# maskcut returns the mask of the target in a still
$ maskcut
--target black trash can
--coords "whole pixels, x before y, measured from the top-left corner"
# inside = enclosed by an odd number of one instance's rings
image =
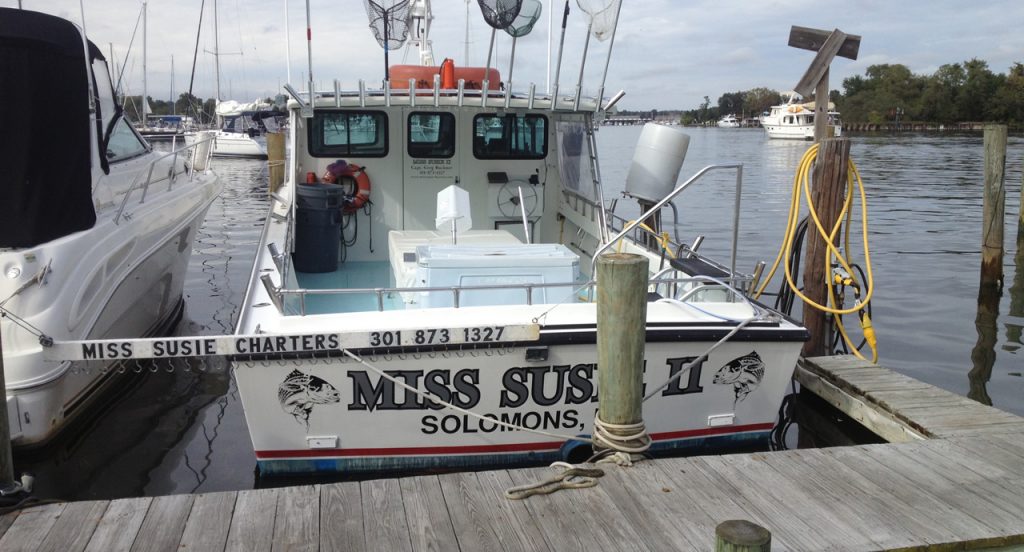
[[[310,273],[332,272],[337,269],[341,236],[343,186],[322,183],[313,185],[298,184],[298,200],[296,208],[296,233],[293,260],[296,271]]]

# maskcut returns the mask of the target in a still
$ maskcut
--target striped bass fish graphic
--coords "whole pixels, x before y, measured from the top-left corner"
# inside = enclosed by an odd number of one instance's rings
[[[340,403],[340,394],[336,388],[326,381],[318,377],[304,373],[296,369],[291,372],[279,386],[278,397],[283,410],[292,415],[299,422],[308,427],[311,412],[315,405],[336,403]]]
[[[758,387],[764,376],[765,370],[765,365],[758,353],[754,351],[749,354],[735,359],[721,367],[714,375],[713,384],[732,385],[734,390],[735,396],[734,404],[739,402]]]

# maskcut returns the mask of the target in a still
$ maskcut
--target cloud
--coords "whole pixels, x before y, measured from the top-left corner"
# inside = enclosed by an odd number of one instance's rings
[[[606,90],[626,89],[628,94],[619,107],[631,109],[688,109],[698,106],[705,95],[715,99],[725,92],[764,86],[789,90],[806,70],[814,54],[787,46],[790,25],[842,30],[863,36],[858,61],[839,59],[832,65],[833,89],[845,78],[862,72],[873,63],[903,63],[917,73],[928,73],[944,63],[953,63],[976,57],[987,61],[993,70],[1002,72],[1024,57],[1024,37],[1011,21],[1024,21],[1024,3],[1014,0],[996,0],[968,5],[952,0],[895,4],[878,0],[780,0],[724,3],[719,0],[625,0],[607,77]],[[275,94],[287,79],[284,0],[219,0],[222,95],[243,99]],[[312,17],[314,79],[327,88],[337,77],[345,88],[355,88],[360,78],[373,87],[383,78],[384,53],[373,38],[360,0],[309,0]],[[148,71],[149,94],[158,97],[171,94],[171,55],[174,59],[176,92],[184,91],[190,79],[201,0],[149,0]],[[86,20],[89,37],[107,53],[112,45],[116,61],[129,60],[127,82],[135,94],[141,92],[141,35],[129,54],[128,48],[142,0],[96,0],[86,3]],[[514,83],[524,89],[532,82],[543,92],[556,72],[562,0],[543,0],[545,10],[533,33],[517,41]],[[436,61],[448,57],[465,66],[467,3],[456,0],[434,0],[431,36]],[[571,1],[559,78],[562,90],[574,88],[579,75],[587,25],[585,14]],[[197,96],[212,97],[215,84],[211,0],[207,0],[193,87]],[[291,79],[297,83],[308,77],[303,0],[289,1]],[[469,2],[469,64],[484,66],[491,35],[475,2]],[[599,88],[610,43],[590,41],[582,88],[593,93]],[[79,0],[22,0],[24,7],[62,16],[80,24]],[[498,32],[492,64],[507,75],[512,38]],[[415,62],[417,55],[404,49],[390,53],[390,63]],[[17,6],[17,0],[0,0],[0,5]]]

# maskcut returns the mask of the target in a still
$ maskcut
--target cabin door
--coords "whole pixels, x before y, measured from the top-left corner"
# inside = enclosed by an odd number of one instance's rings
[[[440,110],[431,106],[422,108],[413,107],[403,110],[404,121],[403,132],[404,202],[407,209],[404,224],[406,230],[435,229],[436,201],[438,192],[451,185],[460,183],[460,171],[456,147],[456,117],[452,112]]]

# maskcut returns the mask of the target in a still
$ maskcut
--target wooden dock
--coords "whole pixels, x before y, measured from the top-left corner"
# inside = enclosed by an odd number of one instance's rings
[[[882,368],[843,357],[826,357],[803,362],[797,379],[843,410],[901,443],[647,461],[630,468],[608,467],[598,486],[511,501],[503,497],[507,487],[533,482],[553,473],[550,468],[460,473],[262,490],[43,505],[0,517],[0,550],[236,550],[248,552],[279,550],[487,550],[708,550],[713,548],[716,524],[729,519],[748,519],[771,530],[774,550],[957,550],[1024,545],[1024,420]]]

